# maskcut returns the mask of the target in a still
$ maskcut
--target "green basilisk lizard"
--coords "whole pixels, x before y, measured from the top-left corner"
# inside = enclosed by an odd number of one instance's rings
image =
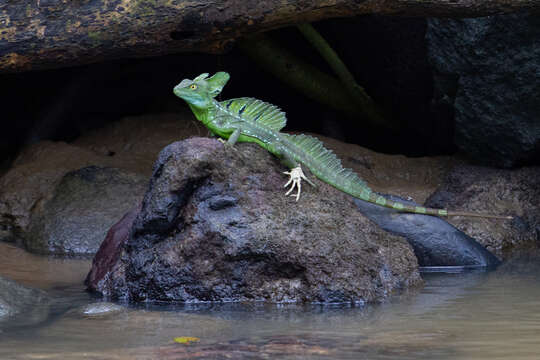
[[[333,152],[325,148],[320,140],[307,135],[292,135],[279,132],[286,124],[285,114],[277,106],[249,97],[238,98],[218,102],[215,98],[222,90],[230,77],[227,72],[219,72],[211,77],[206,73],[199,75],[194,80],[185,79],[174,88],[174,94],[186,101],[196,117],[200,121],[215,135],[228,140],[227,144],[231,146],[238,142],[255,142],[282,160],[292,170],[284,173],[291,176],[285,186],[291,185],[285,195],[291,194],[296,187],[297,193],[292,195],[298,201],[301,191],[301,180],[305,180],[315,186],[303,173],[301,165],[307,167],[317,178],[354,197],[403,212],[441,216],[469,216],[509,219],[513,217],[467,212],[453,211],[415,206],[387,199],[373,192],[351,169],[343,168],[341,162]]]

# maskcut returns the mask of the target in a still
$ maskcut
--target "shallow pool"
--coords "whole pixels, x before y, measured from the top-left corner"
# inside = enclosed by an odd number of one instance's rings
[[[82,282],[90,266],[88,260],[63,260],[31,255],[8,244],[0,244],[0,275],[14,279],[23,284],[43,289],[53,298],[46,308],[47,318],[38,322],[25,321],[24,314],[9,323],[0,323],[0,359],[386,359],[540,359],[540,258],[530,256],[509,262],[492,272],[424,273],[425,286],[393,297],[386,303],[362,307],[310,305],[220,304],[161,306],[125,306],[120,311],[100,316],[85,316],[81,308],[101,300],[84,291]],[[183,344],[173,342],[176,337],[196,337],[199,341]]]

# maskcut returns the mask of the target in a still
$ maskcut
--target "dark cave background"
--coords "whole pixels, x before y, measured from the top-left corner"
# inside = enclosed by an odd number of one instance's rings
[[[386,153],[397,153],[409,156],[427,156],[454,153],[452,109],[436,109],[430,104],[433,97],[433,79],[427,59],[425,38],[426,20],[422,18],[391,18],[375,16],[363,16],[358,18],[328,20],[313,24],[333,47],[354,74],[357,81],[375,101],[389,111],[402,130],[393,133],[382,129],[371,128],[360,118],[352,118],[308,99],[267,73],[235,47],[225,55],[182,54],[140,59],[124,59],[76,67],[14,74],[0,75],[0,97],[2,101],[2,129],[0,137],[1,165],[5,170],[24,146],[41,140],[70,141],[87,131],[129,115],[184,111],[187,107],[184,102],[173,95],[172,88],[184,78],[192,78],[204,72],[226,71],[231,74],[231,79],[221,95],[222,99],[244,96],[254,97],[278,105],[287,113],[288,124],[285,130],[318,133]],[[268,34],[301,57],[333,75],[325,62],[307,42],[295,27],[274,30]]]

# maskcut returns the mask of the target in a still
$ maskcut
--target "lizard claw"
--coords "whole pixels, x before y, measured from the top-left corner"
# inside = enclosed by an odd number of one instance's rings
[[[231,149],[235,151],[237,151],[238,150],[234,147],[235,146],[229,143],[229,142],[224,140],[223,138],[219,137],[216,139],[223,144],[225,149]]]
[[[293,191],[296,186],[297,189],[297,194],[292,194],[289,196],[295,196],[297,202],[300,196],[301,190],[301,179],[306,180],[310,185],[315,186],[304,174],[300,166],[294,168],[289,172],[283,172],[290,176],[289,181],[283,186],[286,187],[290,185],[289,190],[284,194],[287,196]]]

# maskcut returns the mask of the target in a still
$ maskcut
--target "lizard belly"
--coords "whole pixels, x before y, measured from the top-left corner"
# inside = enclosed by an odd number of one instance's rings
[[[258,138],[250,136],[243,134],[241,134],[238,139],[238,142],[251,142],[256,143],[262,147],[266,149],[267,149],[267,144],[266,144]]]

